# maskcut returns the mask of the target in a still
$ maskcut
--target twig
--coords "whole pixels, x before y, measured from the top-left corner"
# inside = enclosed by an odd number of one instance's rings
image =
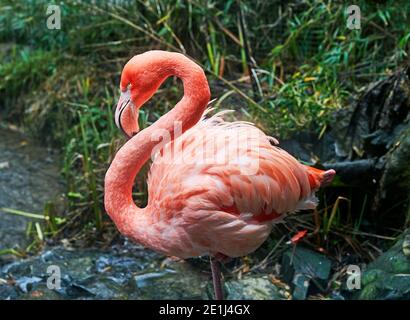
[[[268,254],[261,262],[256,265],[255,265],[249,270],[252,271],[260,267],[266,263],[267,261],[277,249],[281,243],[282,243],[285,238],[285,234],[284,236],[282,236],[280,240],[277,242],[273,248]]]

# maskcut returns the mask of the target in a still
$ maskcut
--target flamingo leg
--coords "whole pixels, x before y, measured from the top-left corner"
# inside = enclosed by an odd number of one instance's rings
[[[210,258],[210,262],[212,274],[214,291],[215,296],[215,300],[222,300],[224,299],[223,294],[222,281],[222,277],[220,269],[220,265],[218,260],[211,256]]]

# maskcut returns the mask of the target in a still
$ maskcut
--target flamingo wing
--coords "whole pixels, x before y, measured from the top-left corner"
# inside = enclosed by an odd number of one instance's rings
[[[257,249],[267,239],[272,227],[272,222],[289,212],[315,207],[316,203],[314,193],[320,185],[322,177],[322,171],[301,164],[285,151],[274,145],[276,141],[251,124],[243,122],[225,122],[222,117],[224,113],[219,113],[210,118],[202,120],[195,126],[163,147],[155,157],[150,172],[148,181],[149,197],[148,205],[151,222],[150,228],[165,241],[157,241],[163,245],[159,250],[165,253],[182,257],[221,253],[232,257],[245,255]]]

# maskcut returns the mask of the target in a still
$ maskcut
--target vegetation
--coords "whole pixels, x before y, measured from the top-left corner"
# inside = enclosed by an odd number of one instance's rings
[[[209,77],[216,108],[237,109],[236,117],[252,121],[274,136],[287,137],[296,132],[310,130],[320,138],[331,123],[332,112],[348,103],[352,93],[359,92],[364,85],[389,74],[407,59],[410,34],[410,1],[357,1],[363,16],[360,30],[351,30],[346,27],[345,1],[292,0],[285,4],[281,1],[260,1],[150,0],[94,2],[68,0],[57,4],[61,9],[61,30],[49,30],[46,26],[46,9],[50,1],[23,1],[1,0],[0,46],[0,104],[4,119],[17,123],[62,149],[64,160],[62,172],[67,184],[67,211],[61,220],[50,218],[50,204],[46,210],[46,220],[53,222],[44,233],[50,237],[83,238],[83,234],[94,234],[96,239],[112,240],[114,233],[103,209],[103,178],[107,167],[123,139],[113,123],[112,109],[118,97],[119,76],[123,65],[133,55],[153,48],[177,51],[188,54],[204,67]],[[360,235],[366,203],[353,207],[349,199],[335,196],[328,204],[322,196],[322,206],[317,212],[295,216],[299,226],[315,233],[316,239],[312,244],[326,251],[351,250],[361,252],[355,237]],[[140,113],[140,128],[150,125],[181,97],[181,85],[171,78]],[[142,203],[146,200],[145,183],[139,178],[136,188],[135,201]],[[278,248],[284,242],[284,238],[267,243],[267,250]],[[37,227],[32,231],[40,241],[39,231]]]

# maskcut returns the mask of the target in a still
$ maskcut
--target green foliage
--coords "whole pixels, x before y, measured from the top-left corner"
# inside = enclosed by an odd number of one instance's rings
[[[13,47],[10,54],[0,67],[0,76],[2,80],[0,84],[0,90],[3,94],[7,91],[8,95],[17,94],[25,90],[23,88],[35,86],[37,81],[43,81],[53,73],[54,65],[49,63],[53,53],[51,52],[46,52],[40,49],[35,51],[31,51],[24,48]]]

